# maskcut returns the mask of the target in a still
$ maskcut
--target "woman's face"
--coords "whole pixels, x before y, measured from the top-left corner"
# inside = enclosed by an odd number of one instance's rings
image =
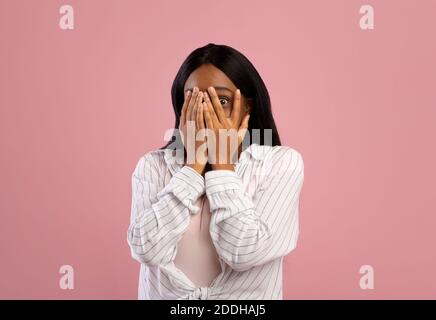
[[[200,91],[207,92],[207,88],[211,86],[214,87],[221,103],[226,116],[230,117],[233,106],[233,99],[237,88],[229,78],[222,71],[211,64],[203,64],[191,73],[185,83],[184,92],[188,90],[192,91],[195,86],[199,88]],[[247,99],[241,94],[241,115],[239,120],[241,121],[248,112],[249,114],[249,105]]]

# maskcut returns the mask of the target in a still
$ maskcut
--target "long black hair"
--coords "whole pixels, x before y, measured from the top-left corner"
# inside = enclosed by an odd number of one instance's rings
[[[272,115],[270,98],[266,87],[261,77],[251,62],[240,52],[229,46],[210,43],[205,46],[195,49],[185,60],[182,64],[173,82],[171,90],[173,108],[176,116],[174,129],[178,129],[184,100],[184,85],[191,73],[203,64],[211,64],[222,71],[235,85],[239,89],[246,99],[251,101],[250,117],[248,129],[251,137],[256,135],[253,131],[255,128],[259,138],[256,142],[261,145],[266,144],[274,146],[281,144],[278,132]],[[265,141],[265,132],[268,131],[263,129],[270,129],[271,137],[270,141]],[[174,134],[172,138],[162,149],[167,148],[176,138]]]

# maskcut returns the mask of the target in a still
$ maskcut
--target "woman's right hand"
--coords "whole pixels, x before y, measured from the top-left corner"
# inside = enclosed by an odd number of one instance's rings
[[[181,116],[179,128],[183,144],[186,150],[187,156],[186,165],[196,170],[199,174],[203,174],[205,168],[208,160],[207,149],[207,145],[203,134],[203,141],[197,141],[196,139],[198,131],[205,128],[203,113],[203,92],[200,92],[198,87],[194,87],[193,92],[187,91],[181,112]]]

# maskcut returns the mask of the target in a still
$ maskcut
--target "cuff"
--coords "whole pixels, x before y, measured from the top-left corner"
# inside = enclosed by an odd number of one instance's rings
[[[200,208],[193,205],[197,200],[205,191],[205,184],[203,176],[193,169],[187,166],[184,166],[174,174],[170,181],[160,193],[162,195],[171,192],[194,214],[199,212]]]
[[[243,185],[241,179],[235,171],[229,170],[214,170],[206,172],[205,177],[205,187],[207,195],[213,194],[217,192],[231,190],[241,190]]]

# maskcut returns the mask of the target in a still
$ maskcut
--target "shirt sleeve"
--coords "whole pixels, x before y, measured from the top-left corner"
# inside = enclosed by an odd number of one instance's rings
[[[253,198],[244,192],[241,178],[234,171],[226,170],[216,170],[205,173],[205,186],[212,213],[210,228],[210,234],[218,254],[231,268],[237,271],[244,271],[256,266],[261,265],[288,254],[296,247],[299,230],[299,197],[304,178],[304,166],[302,156],[296,150],[286,147],[281,147],[280,152],[276,152],[268,161],[273,161],[270,171],[257,188]]]
[[[204,178],[193,169],[187,166],[183,167],[173,175],[167,185],[160,190],[158,180],[163,178],[158,176],[166,173],[154,163],[153,158],[146,155],[140,159],[132,175],[132,197],[130,225],[126,234],[132,257],[141,263],[152,265],[164,264],[173,260],[177,242],[179,241],[190,222],[190,213],[197,213],[199,208],[193,205],[205,189],[204,184]]]

